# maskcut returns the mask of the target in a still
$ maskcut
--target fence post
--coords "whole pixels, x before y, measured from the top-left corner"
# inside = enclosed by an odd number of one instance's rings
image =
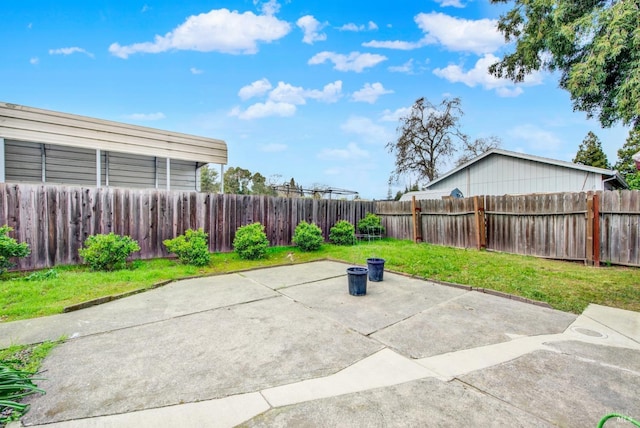
[[[420,214],[421,208],[416,206],[416,200],[415,196],[412,196],[412,201],[411,208],[412,206],[413,229],[413,237],[414,243],[422,242],[421,223],[421,218]]]
[[[480,199],[480,196],[474,196],[474,210],[476,229],[476,238],[477,248],[480,249],[486,248],[486,236],[485,217],[484,202],[484,198]]]
[[[594,196],[592,192],[587,193],[586,209],[586,228],[585,251],[585,264],[589,265],[593,265],[594,261],[593,257],[594,241]]]
[[[593,262],[594,266],[599,267],[600,265],[600,218],[599,201],[599,197],[597,193],[593,195]]]

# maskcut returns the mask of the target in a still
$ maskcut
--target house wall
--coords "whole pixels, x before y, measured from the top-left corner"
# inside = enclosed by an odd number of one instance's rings
[[[9,140],[5,140],[5,178],[6,182],[65,184],[89,186],[96,186],[96,151],[91,149]],[[101,151],[101,185],[113,187],[144,188],[166,188],[166,158]],[[196,179],[198,163],[173,159],[170,164],[171,190],[196,190]],[[45,174],[43,181],[43,161]]]
[[[602,176],[596,173],[572,169],[550,164],[498,155],[487,157],[428,187],[428,190],[445,190],[458,187],[466,197],[478,195],[494,195],[563,192],[575,192],[595,190],[603,190]]]

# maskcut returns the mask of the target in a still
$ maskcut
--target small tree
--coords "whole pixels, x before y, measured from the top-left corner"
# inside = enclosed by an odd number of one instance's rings
[[[204,193],[218,193],[220,190],[220,184],[218,180],[218,173],[215,169],[211,168],[207,165],[200,168],[200,191]]]
[[[13,238],[7,235],[14,229],[5,224],[4,226],[0,227],[0,274],[5,273],[10,268],[16,265],[10,261],[13,258],[20,258],[25,257],[30,254],[30,249],[28,243],[19,243]]]
[[[640,190],[640,172],[638,171],[632,158],[633,154],[640,152],[640,127],[636,127],[631,130],[627,139],[622,148],[618,150],[617,154],[618,158],[615,168],[624,178],[631,189]]]
[[[598,138],[593,132],[589,131],[589,132],[583,141],[580,145],[576,156],[573,160],[574,163],[596,167],[600,168],[609,169],[610,166],[605,153],[603,152],[600,140]]]
[[[462,101],[458,98],[449,99],[445,98],[437,108],[423,97],[416,100],[408,115],[400,119],[401,123],[397,129],[399,135],[397,140],[386,144],[387,149],[396,156],[394,177],[411,173],[417,174],[419,180],[425,179],[432,181],[437,177],[440,165],[456,151],[455,145],[457,141],[464,141],[467,137],[461,132],[459,122],[463,113],[460,106]]]

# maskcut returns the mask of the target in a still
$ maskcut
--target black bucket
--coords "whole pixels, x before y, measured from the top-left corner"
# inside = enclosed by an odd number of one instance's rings
[[[367,277],[368,269],[361,267],[351,267],[347,269],[348,278],[349,294],[355,296],[360,296],[366,294],[367,281]]]
[[[382,281],[383,279],[384,266],[385,260],[380,258],[367,258],[368,274],[368,278],[370,281],[377,282]]]

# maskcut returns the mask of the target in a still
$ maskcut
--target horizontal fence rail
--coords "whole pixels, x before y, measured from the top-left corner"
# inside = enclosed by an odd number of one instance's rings
[[[31,248],[31,255],[18,261],[17,269],[30,269],[80,263],[78,250],[90,235],[113,232],[122,235],[129,235],[139,243],[141,250],[133,256],[139,258],[164,257],[168,255],[162,242],[182,234],[188,229],[203,228],[209,235],[209,249],[214,252],[231,251],[237,227],[256,222],[263,224],[271,245],[290,245],[296,225],[302,220],[318,224],[327,240],[330,229],[338,220],[346,220],[355,224],[369,212],[374,212],[376,203],[367,201],[318,200],[311,199],[219,194],[141,189],[106,188],[13,184],[0,184],[0,222],[15,228],[11,235],[21,242],[27,242]]]

